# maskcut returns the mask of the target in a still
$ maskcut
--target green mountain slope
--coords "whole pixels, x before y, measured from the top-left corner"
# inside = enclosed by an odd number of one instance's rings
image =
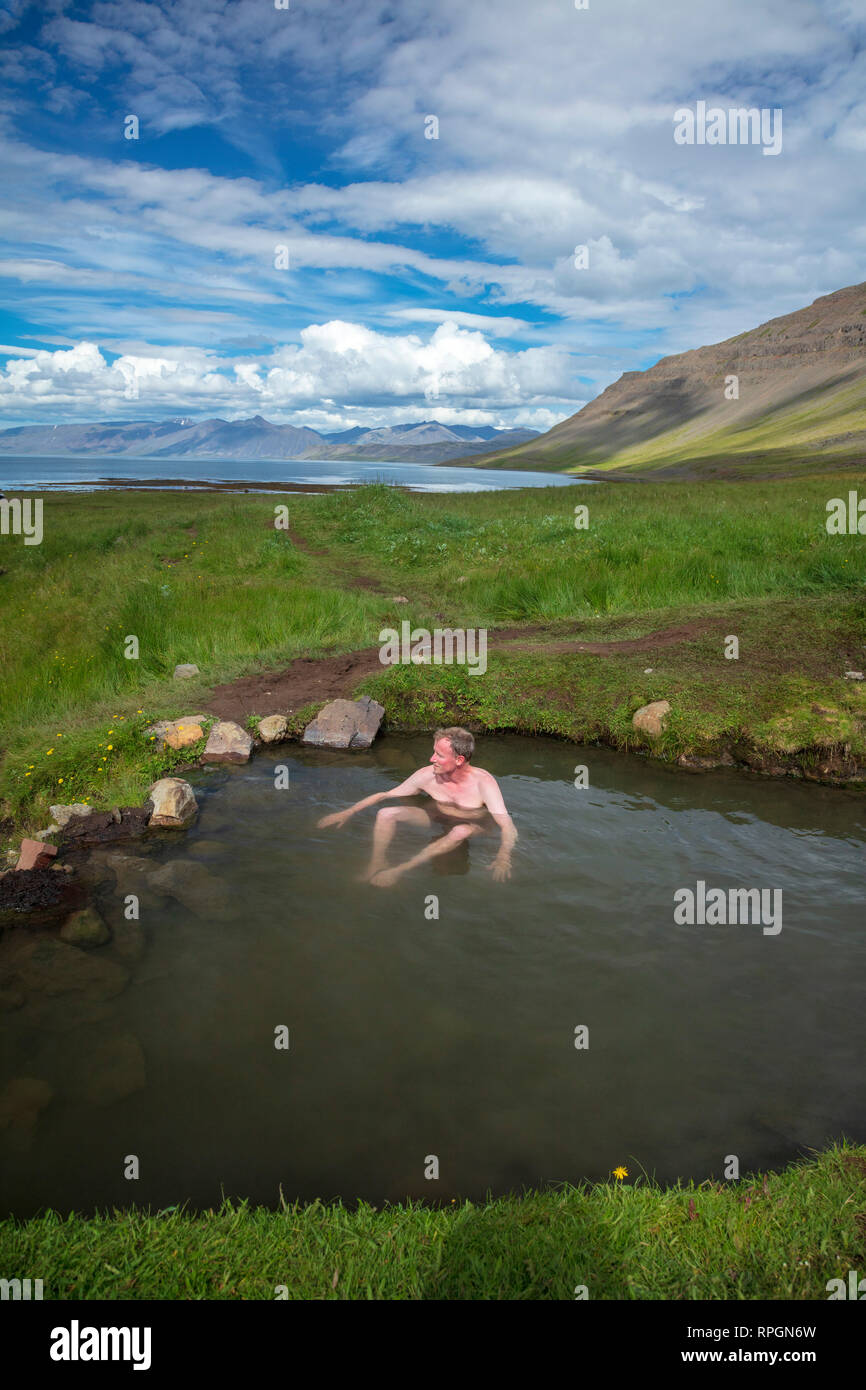
[[[866,283],[818,299],[811,305],[721,343],[665,358],[646,371],[626,373],[578,413],[530,443],[484,456],[484,466],[580,472],[587,470],[649,472],[658,477],[692,476],[751,476],[775,472],[809,472],[858,465],[866,461]]]

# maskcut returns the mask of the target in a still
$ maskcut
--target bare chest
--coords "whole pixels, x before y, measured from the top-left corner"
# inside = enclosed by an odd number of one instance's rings
[[[428,795],[440,805],[444,807],[449,805],[464,810],[478,810],[483,809],[484,803],[480,788],[474,779],[470,782],[458,784],[432,779],[425,788]]]

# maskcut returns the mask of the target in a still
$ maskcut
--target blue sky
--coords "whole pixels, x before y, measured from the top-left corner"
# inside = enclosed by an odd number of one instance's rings
[[[592,0],[584,11],[566,0],[290,0],[286,10],[267,0],[107,0],[103,3],[2,0],[0,10],[0,157],[4,194],[0,222],[0,426],[82,420],[253,415],[326,429],[424,419],[544,429],[572,414],[624,371],[645,368],[662,356],[723,339],[866,277],[866,5],[860,0]],[[697,104],[782,110],[782,149],[769,157],[756,144],[680,145],[673,138],[675,111]],[[575,247],[589,247],[588,266],[575,265]],[[138,139],[124,138],[130,115],[138,121]]]

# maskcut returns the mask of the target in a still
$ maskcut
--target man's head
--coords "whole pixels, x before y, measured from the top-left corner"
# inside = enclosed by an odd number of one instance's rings
[[[434,750],[430,760],[436,772],[446,776],[450,775],[470,759],[474,751],[474,740],[472,735],[460,726],[436,730],[434,737]]]

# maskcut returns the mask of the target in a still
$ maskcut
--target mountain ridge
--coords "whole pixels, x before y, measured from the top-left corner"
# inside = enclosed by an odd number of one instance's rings
[[[16,426],[0,431],[0,456],[11,454],[38,456],[106,456],[156,458],[323,460],[329,459],[418,462],[441,462],[457,456],[486,454],[489,450],[529,441],[537,432],[530,430],[496,430],[491,427],[448,426],[433,420],[379,428],[357,427],[328,436],[307,427],[274,424],[260,415],[231,422],[218,417],[198,422],[185,416],[159,421],[112,421],[50,426]]]
[[[813,471],[862,464],[866,458],[866,282],[819,297],[812,304],[766,322],[722,342],[665,357],[644,371],[627,371],[576,414],[526,444],[498,450],[485,459],[485,466],[579,472],[651,473],[651,477],[702,476],[748,476],[769,471]]]

